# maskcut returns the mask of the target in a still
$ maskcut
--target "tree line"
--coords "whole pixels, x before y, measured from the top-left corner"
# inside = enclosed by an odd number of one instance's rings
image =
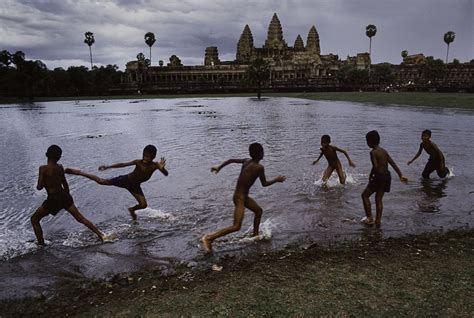
[[[43,62],[39,60],[27,60],[24,53],[20,51],[13,53],[4,50],[0,52],[0,97],[7,97],[32,98],[45,96],[52,97],[75,96],[84,96],[88,95],[93,96],[108,95],[110,89],[114,88],[120,83],[122,74],[117,65],[95,66],[90,69],[84,66],[71,66],[66,70],[60,67],[50,71]]]

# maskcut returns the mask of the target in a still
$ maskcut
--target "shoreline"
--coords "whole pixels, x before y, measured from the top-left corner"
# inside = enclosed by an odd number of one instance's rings
[[[175,316],[247,316],[251,315],[294,316],[336,315],[344,317],[353,315],[360,316],[472,316],[474,312],[472,276],[474,278],[474,229],[459,229],[443,233],[435,232],[393,238],[381,239],[377,234],[378,230],[374,227],[372,236],[364,239],[290,248],[279,251],[257,255],[251,259],[226,258],[216,264],[221,271],[212,270],[212,258],[208,258],[205,267],[189,268],[183,264],[172,275],[163,277],[157,269],[115,276],[109,280],[83,280],[56,286],[54,294],[20,299],[0,300],[1,317],[20,316],[152,316],[156,315]]]
[[[421,106],[447,108],[474,109],[474,94],[468,93],[441,93],[419,92],[398,92],[394,93],[374,92],[324,92],[318,93],[308,92],[301,92],[297,93],[265,93],[261,98],[270,97],[284,97],[326,101],[342,101],[360,103],[367,103],[383,105],[412,106]],[[46,97],[38,98],[32,101],[16,98],[4,98],[0,97],[0,104],[30,103],[39,102],[64,101],[114,100],[121,99],[161,99],[184,98],[198,98],[247,97],[255,97],[256,93],[226,94],[219,94],[214,94],[152,95],[89,96],[71,97]]]

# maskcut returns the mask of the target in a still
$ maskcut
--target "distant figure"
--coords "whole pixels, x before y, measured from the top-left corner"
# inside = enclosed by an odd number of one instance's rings
[[[48,195],[46,200],[35,212],[31,217],[31,221],[37,241],[38,245],[44,246],[45,242],[43,237],[43,233],[40,222],[47,214],[56,215],[60,210],[65,209],[80,223],[84,224],[97,235],[100,240],[105,240],[106,236],[98,230],[94,224],[93,224],[83,216],[74,204],[73,199],[69,192],[69,187],[65,177],[63,166],[58,163],[62,155],[62,151],[60,147],[56,145],[51,145],[47,150],[46,154],[47,160],[47,165],[40,166],[37,186],[37,190],[45,189]]]
[[[443,154],[437,146],[437,145],[430,140],[431,136],[431,131],[427,129],[422,132],[421,139],[423,140],[420,144],[419,149],[417,153],[412,160],[408,161],[408,166],[421,155],[423,149],[429,154],[429,158],[427,163],[422,173],[422,178],[429,179],[431,173],[436,170],[437,173],[440,178],[445,178],[449,174],[449,170],[445,164],[445,159]]]
[[[328,162],[328,166],[325,170],[322,179],[325,183],[329,179],[334,170],[338,173],[340,184],[345,184],[346,179],[346,175],[342,167],[342,165],[337,155],[337,151],[342,152],[346,157],[350,166],[355,168],[355,165],[350,158],[348,154],[345,150],[340,149],[336,146],[330,145],[331,139],[329,135],[323,135],[321,138],[321,152],[318,158],[313,163],[314,166],[321,158],[324,155]]]
[[[114,186],[127,189],[135,198],[138,202],[138,204],[128,209],[133,221],[136,221],[137,217],[135,211],[146,208],[147,204],[146,199],[140,185],[151,178],[152,174],[157,170],[161,171],[166,176],[169,174],[165,167],[166,163],[166,159],[163,156],[159,162],[154,162],[153,160],[156,156],[157,150],[155,146],[151,145],[148,145],[143,149],[143,158],[124,163],[116,163],[109,166],[102,165],[97,170],[102,171],[112,168],[120,168],[134,165],[135,169],[131,173],[113,178],[109,179],[104,179],[92,174],[86,173],[76,169],[70,169],[68,168],[64,171],[69,174],[84,176],[102,185]]]
[[[377,131],[374,130],[367,133],[366,138],[367,144],[371,149],[370,156],[372,164],[372,168],[370,173],[369,182],[362,194],[363,203],[366,216],[360,221],[363,223],[369,225],[375,224],[380,226],[383,210],[383,204],[382,199],[385,192],[390,192],[391,182],[391,175],[388,169],[388,165],[389,163],[398,175],[402,183],[407,183],[408,179],[404,176],[396,164],[385,150],[379,146],[380,141],[380,137]],[[375,197],[376,207],[376,215],[375,222],[372,216],[371,208],[370,197],[375,191],[376,195]]]
[[[218,173],[222,168],[231,163],[235,163],[242,164],[242,168],[239,176],[233,198],[234,205],[235,205],[233,225],[222,229],[212,234],[204,235],[201,240],[203,244],[204,250],[209,254],[212,250],[212,243],[215,239],[233,232],[240,230],[244,215],[245,208],[249,209],[255,213],[254,221],[253,236],[259,235],[259,227],[263,210],[249,195],[249,191],[258,177],[263,187],[267,187],[277,182],[284,182],[286,178],[283,176],[279,176],[268,182],[266,178],[263,165],[259,163],[264,157],[264,150],[260,143],[252,143],[249,148],[251,159],[230,159],[226,161],[219,166],[212,167],[211,172]]]

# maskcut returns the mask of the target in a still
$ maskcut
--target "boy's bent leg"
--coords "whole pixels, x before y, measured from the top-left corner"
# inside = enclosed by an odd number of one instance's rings
[[[105,240],[104,239],[104,234],[98,230],[96,226],[82,215],[75,205],[74,204],[67,208],[66,207],[66,211],[68,211],[79,223],[83,224],[96,234],[101,241]]]
[[[137,200],[138,204],[128,209],[132,217],[133,221],[136,221],[137,217],[135,211],[142,209],[144,209],[147,207],[147,203],[146,199],[144,195],[139,193],[132,193],[132,194],[135,198]]]
[[[48,215],[48,213],[41,205],[35,212],[31,217],[30,219],[34,230],[35,235],[37,239],[37,244],[40,245],[45,246],[44,238],[43,236],[43,232],[40,223],[41,219]]]
[[[259,226],[261,221],[261,217],[263,212],[263,210],[255,201],[255,200],[250,197],[248,197],[244,206],[254,212],[255,216],[254,217],[254,221],[253,236],[258,236],[259,232]]]
[[[450,171],[449,170],[446,166],[442,167],[439,167],[436,171],[438,175],[441,178],[445,178],[448,174],[449,176]]]
[[[66,174],[69,174],[82,176],[94,181],[99,184],[104,185],[109,185],[108,181],[107,180],[93,174],[87,173],[77,169],[66,168],[65,171]]]
[[[341,163],[339,162],[336,169],[337,175],[338,173],[339,180],[341,184],[345,184],[346,178],[346,174],[343,168],[342,167]]]
[[[366,217],[362,222],[366,224],[373,224],[373,219],[371,211],[371,208],[370,197],[375,191],[372,190],[367,187],[363,192],[361,195],[361,196],[363,203],[364,209],[366,216]]]
[[[429,179],[432,172],[436,170],[436,167],[429,161],[428,161],[422,173],[422,177],[426,179]]]
[[[377,191],[376,194],[375,198],[376,206],[376,216],[375,223],[376,225],[380,225],[381,223],[381,219],[383,211],[383,202],[382,200],[385,192],[381,191]]]
[[[322,181],[325,182],[329,179],[334,170],[335,169],[331,166],[328,166],[325,170],[322,177]]]
[[[245,207],[244,200],[242,199],[235,199],[234,201],[235,205],[233,225],[222,229],[212,234],[204,235],[201,240],[202,240],[203,246],[207,253],[212,251],[212,241],[220,237],[236,231],[240,230],[243,219]]]

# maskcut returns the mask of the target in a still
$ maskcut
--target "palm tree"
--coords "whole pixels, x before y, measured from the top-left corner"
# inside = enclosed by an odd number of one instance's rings
[[[25,60],[25,53],[21,51],[16,51],[11,57],[11,61],[17,68],[21,66]]]
[[[11,64],[12,60],[11,61],[12,57],[11,53],[6,50],[2,50],[0,53],[0,63],[7,67]]]
[[[147,32],[144,37],[145,38],[145,42],[149,47],[149,54],[150,66],[151,64],[151,48],[156,41],[156,39],[154,33],[150,32]]]
[[[89,31],[85,33],[85,38],[84,43],[88,45],[90,50],[90,55],[91,69],[91,71],[93,67],[93,63],[92,56],[91,47],[94,43],[95,41],[94,36],[92,32]]]
[[[401,50],[401,55],[404,60],[408,55],[408,51],[407,50],[403,50],[402,52]]]
[[[262,82],[263,82],[269,79],[270,73],[270,69],[269,65],[266,61],[261,58],[256,58],[258,59],[253,60],[248,69],[247,72],[248,77],[250,81],[257,84],[257,96],[259,100],[261,97],[261,88]]]
[[[145,57],[143,53],[141,52],[136,55],[138,56],[136,56],[138,61],[145,61]]]
[[[372,37],[376,35],[377,29],[375,25],[371,24],[370,24],[366,26],[366,36],[370,37],[369,38],[369,60],[370,58],[369,64],[369,68],[368,73],[370,78],[370,74],[371,56],[371,41]]]
[[[444,41],[447,45],[447,51],[446,60],[446,64],[448,63],[449,45],[454,41],[455,37],[455,32],[451,31],[448,31],[448,32],[444,34]]]

